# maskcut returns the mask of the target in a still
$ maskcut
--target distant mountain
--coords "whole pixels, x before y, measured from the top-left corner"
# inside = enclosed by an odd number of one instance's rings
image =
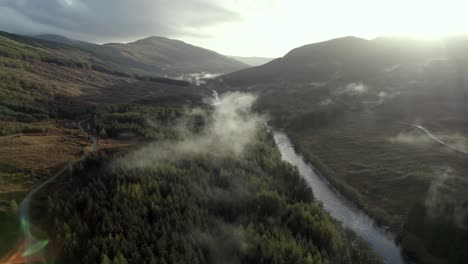
[[[191,45],[181,41],[162,37],[150,37],[126,44],[114,43],[106,44],[103,46],[119,50],[125,56],[135,61],[137,61],[149,66],[156,66],[164,72],[176,74],[193,73],[205,72],[214,73],[228,73],[248,67],[247,65],[222,55],[210,50]]]
[[[272,83],[280,81],[295,82],[328,81],[337,79],[358,81],[372,78],[384,72],[395,65],[424,64],[433,59],[444,59],[461,58],[467,56],[468,46],[468,38],[451,38],[440,41],[419,40],[399,38],[380,38],[369,40],[353,37],[345,37],[307,45],[294,49],[284,56],[261,66],[242,70],[229,75],[223,78],[233,84],[247,84]]]
[[[210,50],[188,44],[181,41],[160,37],[150,37],[127,44],[115,43],[100,45],[76,40],[72,40],[62,36],[56,35],[38,35],[37,38],[69,45],[90,53],[89,60],[96,63],[103,64],[118,70],[145,75],[156,75],[174,77],[187,74],[206,72],[211,73],[228,73],[242,69],[247,68],[248,65],[222,55]]]
[[[33,37],[45,40],[51,41],[68,44],[71,43],[75,43],[76,41],[60,35],[52,34],[40,34]]]
[[[267,63],[275,59],[275,58],[257,57],[251,57],[233,56],[227,56],[229,57],[244,63],[251,66],[259,66]]]

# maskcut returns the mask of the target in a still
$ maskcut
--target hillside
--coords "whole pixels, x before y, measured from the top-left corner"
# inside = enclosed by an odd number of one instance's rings
[[[342,192],[381,223],[399,235],[407,253],[423,263],[462,263],[465,258],[462,252],[467,252],[468,196],[464,190],[468,187],[468,156],[462,152],[468,150],[468,105],[468,74],[467,37],[457,37],[436,41],[384,38],[370,40],[348,37],[304,46],[293,50],[283,57],[261,66],[239,71],[222,77],[224,85],[218,90],[253,90],[261,96],[256,108],[271,114],[274,125],[285,129],[299,150]],[[436,137],[447,143],[452,149],[434,140],[418,128],[410,125],[420,125],[432,132]]]
[[[466,45],[468,39],[464,37],[456,38],[449,38],[442,41],[429,41],[398,38],[379,38],[372,40],[367,40],[354,37],[346,37],[307,45],[294,49],[281,58],[276,59],[262,66],[243,70],[224,76],[226,81],[234,85],[285,82],[318,82],[338,80],[351,81],[363,81],[375,78],[378,74],[383,74],[396,65],[417,67],[424,65],[431,60],[438,59],[458,59],[466,57]]]
[[[257,114],[249,111],[250,106],[243,102],[252,95],[236,93],[222,96],[216,106],[200,105],[195,112],[182,107],[162,107],[156,105],[127,104],[110,107],[99,113],[108,137],[116,137],[110,126],[132,128],[136,131],[148,131],[159,136],[142,144],[116,152],[103,152],[87,159],[70,174],[60,178],[50,189],[58,192],[43,191],[39,199],[49,214],[45,218],[37,211],[38,219],[52,231],[50,252],[60,252],[56,262],[79,263],[155,263],[276,263],[381,263],[365,243],[336,223],[315,200],[312,192],[294,168],[281,160],[281,156],[270,135],[259,124]]]
[[[0,56],[0,122],[2,129],[0,152],[0,249],[1,261],[17,256],[19,263],[27,253],[34,259],[45,259],[50,262],[89,263],[124,263],[169,263],[175,260],[184,263],[219,263],[229,259],[245,263],[331,263],[382,263],[368,245],[334,221],[314,199],[313,194],[294,168],[283,161],[270,135],[264,130],[262,118],[250,111],[253,96],[240,94],[221,96],[221,103],[215,107],[202,102],[203,90],[183,83],[158,80],[142,80],[116,72],[103,72],[64,56],[51,60],[51,51],[37,49],[38,44],[28,45],[8,39],[4,40],[5,56]],[[80,162],[72,169],[70,162],[78,159],[90,149],[88,138],[77,129],[77,123],[91,117],[97,120],[97,127],[101,127],[100,151]],[[63,168],[56,180],[35,195],[31,205],[31,218],[22,218],[22,229],[18,228],[18,206],[31,189],[48,179]],[[29,240],[20,243],[26,233]],[[58,48],[73,49],[59,44]]]
[[[33,187],[47,179],[56,172],[59,167],[79,157],[88,147],[89,140],[78,130],[77,122],[89,117],[99,109],[115,104],[137,102],[164,105],[176,101],[176,105],[187,105],[201,101],[201,91],[185,82],[161,78],[149,78],[135,76],[91,63],[85,58],[90,55],[80,49],[65,44],[10,34],[1,32],[0,38],[0,191],[0,254],[6,253],[16,241],[19,230],[16,215],[9,212],[10,204],[19,204],[24,197]],[[107,141],[111,146],[125,144],[117,141]],[[120,131],[129,129],[119,127]]]
[[[181,41],[160,37],[150,37],[127,44],[113,43],[101,45],[75,40],[71,40],[62,36],[54,35],[38,35],[37,38],[61,43],[78,48],[90,54],[89,61],[109,66],[122,71],[144,75],[178,77],[182,75],[207,72],[208,73],[228,73],[248,67],[247,65],[212,51],[185,43]]]

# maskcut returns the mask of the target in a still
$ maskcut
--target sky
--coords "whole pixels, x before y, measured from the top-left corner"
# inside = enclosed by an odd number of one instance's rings
[[[447,35],[468,34],[468,1],[460,0],[393,0],[389,1],[373,0],[187,0],[0,0],[0,30],[23,34],[57,34],[76,39],[98,43],[119,42],[129,42],[149,36],[161,36],[178,39],[228,55],[247,56],[280,57],[292,49],[304,45],[339,37],[352,36],[370,39],[380,36],[399,36],[433,38]]]

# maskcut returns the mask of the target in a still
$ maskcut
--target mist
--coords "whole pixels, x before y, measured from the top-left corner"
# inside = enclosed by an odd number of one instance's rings
[[[180,76],[178,79],[188,81],[198,86],[206,84],[206,80],[215,78],[223,74],[221,73],[213,73],[205,72],[201,72],[199,73],[185,74]]]
[[[344,94],[354,96],[360,95],[365,93],[368,92],[369,88],[369,87],[361,82],[351,82],[353,83],[349,83],[345,86],[341,87],[334,92],[336,95],[340,95]]]
[[[368,91],[368,87],[362,83],[360,82],[358,83],[351,83],[346,86],[345,91],[346,92],[350,94],[359,94],[364,93]]]
[[[423,146],[440,145],[441,143],[436,141],[428,135],[424,134],[420,131],[413,131],[409,132],[400,133],[394,137],[390,137],[388,140],[393,143],[398,143],[411,145],[416,146]],[[466,152],[468,149],[468,139],[462,135],[458,133],[433,133],[435,137],[436,137],[442,141],[447,149],[456,150],[462,152]]]
[[[161,162],[168,161],[175,161],[179,159],[202,154],[212,154],[218,156],[241,156],[245,148],[254,141],[258,131],[262,127],[266,120],[264,116],[257,114],[252,111],[252,107],[257,98],[254,94],[234,92],[224,94],[219,96],[219,100],[212,99],[212,105],[213,109],[209,111],[199,108],[190,110],[191,115],[200,115],[204,117],[207,122],[203,130],[199,133],[194,134],[189,129],[186,123],[182,119],[177,129],[182,136],[182,139],[178,141],[172,141],[154,142],[144,147],[117,160],[113,165],[114,168],[142,168],[151,167]]]
[[[413,132],[400,133],[397,135],[388,139],[391,143],[398,143],[416,146],[424,146],[435,145],[435,143],[430,137],[425,134],[423,134],[418,131],[411,131]]]
[[[425,198],[424,203],[427,209],[428,215],[433,219],[441,217],[449,218],[453,218],[457,227],[468,231],[468,227],[466,223],[466,218],[468,215],[468,209],[463,199],[453,199],[453,194],[457,192],[456,189],[463,185],[464,178],[457,174],[451,167],[447,166],[446,168],[440,169],[435,172],[436,177],[432,180]]]

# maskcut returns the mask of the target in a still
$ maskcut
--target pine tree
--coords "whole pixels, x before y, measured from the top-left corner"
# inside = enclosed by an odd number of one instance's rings
[[[101,264],[112,264],[111,260],[109,258],[106,254],[102,254],[101,260]]]
[[[113,264],[128,264],[128,263],[127,259],[123,256],[121,252],[117,252],[119,253],[114,257],[113,262]]]
[[[12,200],[10,204],[11,209],[13,213],[17,213],[18,211],[18,206],[15,200]]]

